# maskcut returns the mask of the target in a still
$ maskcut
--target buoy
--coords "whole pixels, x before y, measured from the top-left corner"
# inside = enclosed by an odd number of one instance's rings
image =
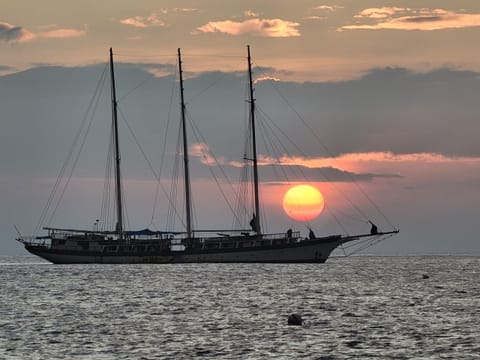
[[[301,315],[297,314],[292,314],[288,316],[288,325],[302,326],[303,322]]]

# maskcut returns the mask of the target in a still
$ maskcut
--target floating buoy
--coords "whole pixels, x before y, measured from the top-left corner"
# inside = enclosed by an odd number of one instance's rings
[[[288,325],[300,326],[303,325],[303,321],[301,315],[297,314],[292,314],[288,316]]]

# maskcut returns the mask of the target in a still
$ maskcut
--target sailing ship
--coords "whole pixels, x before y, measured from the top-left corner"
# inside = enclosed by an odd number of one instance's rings
[[[178,61],[183,149],[185,212],[185,230],[180,232],[143,230],[137,231],[129,231],[125,230],[122,197],[122,182],[120,166],[119,138],[114,64],[112,48],[110,52],[109,62],[111,83],[112,121],[114,159],[116,222],[115,229],[108,231],[97,229],[85,230],[44,227],[48,235],[28,238],[20,236],[16,239],[24,244],[26,250],[53,263],[62,264],[87,263],[121,264],[144,263],[324,263],[333,251],[344,244],[356,241],[377,241],[397,234],[400,230],[379,231],[373,223],[369,232],[353,235],[344,235],[338,234],[318,237],[311,231],[308,237],[302,237],[300,231],[289,231],[276,233],[263,233],[260,222],[261,212],[259,192],[259,181],[256,138],[254,86],[250,49],[248,45],[248,94],[251,148],[251,158],[247,159],[253,169],[253,185],[254,213],[250,223],[250,228],[241,230],[217,230],[201,231],[192,227],[191,193],[189,170],[189,159],[185,113],[184,87],[181,52],[178,48]]]

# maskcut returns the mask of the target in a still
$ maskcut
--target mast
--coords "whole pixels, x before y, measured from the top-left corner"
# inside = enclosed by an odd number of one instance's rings
[[[183,77],[181,55],[181,51],[178,47],[179,78],[180,85],[181,117],[182,124],[183,142],[183,149],[184,171],[185,202],[186,208],[186,214],[187,238],[190,239],[192,238],[191,218],[191,202],[190,187],[189,166],[188,149],[187,136],[185,114],[184,90],[183,83]]]
[[[251,131],[252,139],[252,153],[254,184],[254,198],[255,212],[253,222],[254,220],[254,228],[257,233],[261,234],[260,221],[259,192],[258,175],[257,155],[256,144],[255,121],[255,100],[253,94],[254,93],[252,75],[252,69],[251,62],[250,47],[251,46],[247,45],[248,57],[248,64],[249,86],[250,110]]]
[[[120,159],[118,129],[117,104],[114,71],[113,56],[113,52],[111,47],[110,50],[110,63],[111,85],[112,109],[112,116],[114,135],[115,168],[116,205],[117,217],[117,221],[116,230],[119,240],[124,240],[124,235],[123,222],[121,184]]]

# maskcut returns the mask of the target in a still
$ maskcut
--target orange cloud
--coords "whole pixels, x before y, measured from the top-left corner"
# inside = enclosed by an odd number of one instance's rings
[[[310,157],[308,158],[300,156],[283,156],[279,158],[259,156],[258,163],[261,166],[275,165],[280,166],[302,166],[308,168],[327,168],[329,167],[341,169],[348,169],[349,171],[358,169],[360,165],[379,163],[387,164],[388,163],[420,163],[441,164],[457,162],[470,163],[480,163],[480,158],[456,157],[447,157],[443,155],[434,153],[394,154],[390,152],[370,152],[366,153],[358,153],[344,154],[334,157]],[[245,164],[230,161],[229,165],[240,167]]]
[[[198,31],[205,33],[212,33],[216,32],[225,33],[231,35],[235,35],[251,34],[264,37],[291,37],[300,36],[300,33],[298,29],[299,23],[278,19],[260,19],[256,18],[243,21],[244,22],[238,22],[227,20],[226,21],[210,22],[197,28]]]
[[[81,37],[86,35],[86,31],[84,30],[68,29],[54,29],[56,30],[52,30],[44,32],[38,33],[37,36],[43,38],[64,38]]]
[[[409,8],[389,7],[384,7],[380,8],[370,8],[362,10],[360,13],[354,16],[356,18],[370,18],[377,19],[390,17],[396,13],[402,12],[410,10]]]
[[[441,9],[424,9],[414,10],[407,8],[371,8],[364,10],[355,16],[357,18],[365,18],[369,19],[382,20],[373,24],[359,24],[342,26],[339,30],[378,30],[382,29],[399,30],[410,30],[429,31],[447,29],[455,29],[480,26],[480,14],[474,14],[458,13]],[[403,16],[394,16],[401,12]]]
[[[246,17],[257,17],[261,14],[255,12],[251,10],[247,10],[243,12]]]
[[[343,154],[336,157],[316,158],[292,157],[284,156],[277,160],[277,164],[290,165],[300,165],[311,168],[320,167],[337,166],[339,162],[346,162],[350,163],[357,162],[416,162],[441,163],[457,161],[469,161],[478,162],[480,159],[474,158],[468,158],[448,157],[440,154],[432,153],[394,154],[390,152],[369,152],[367,153],[359,153]]]
[[[159,17],[156,13],[154,13],[146,17],[142,16],[136,16],[120,20],[120,23],[138,28],[161,27],[165,26],[166,25]]]
[[[203,164],[208,165],[216,165],[224,163],[224,159],[223,158],[217,159],[212,155],[210,149],[208,145],[204,143],[195,143],[190,146],[189,151],[189,155],[200,158],[200,162]]]

